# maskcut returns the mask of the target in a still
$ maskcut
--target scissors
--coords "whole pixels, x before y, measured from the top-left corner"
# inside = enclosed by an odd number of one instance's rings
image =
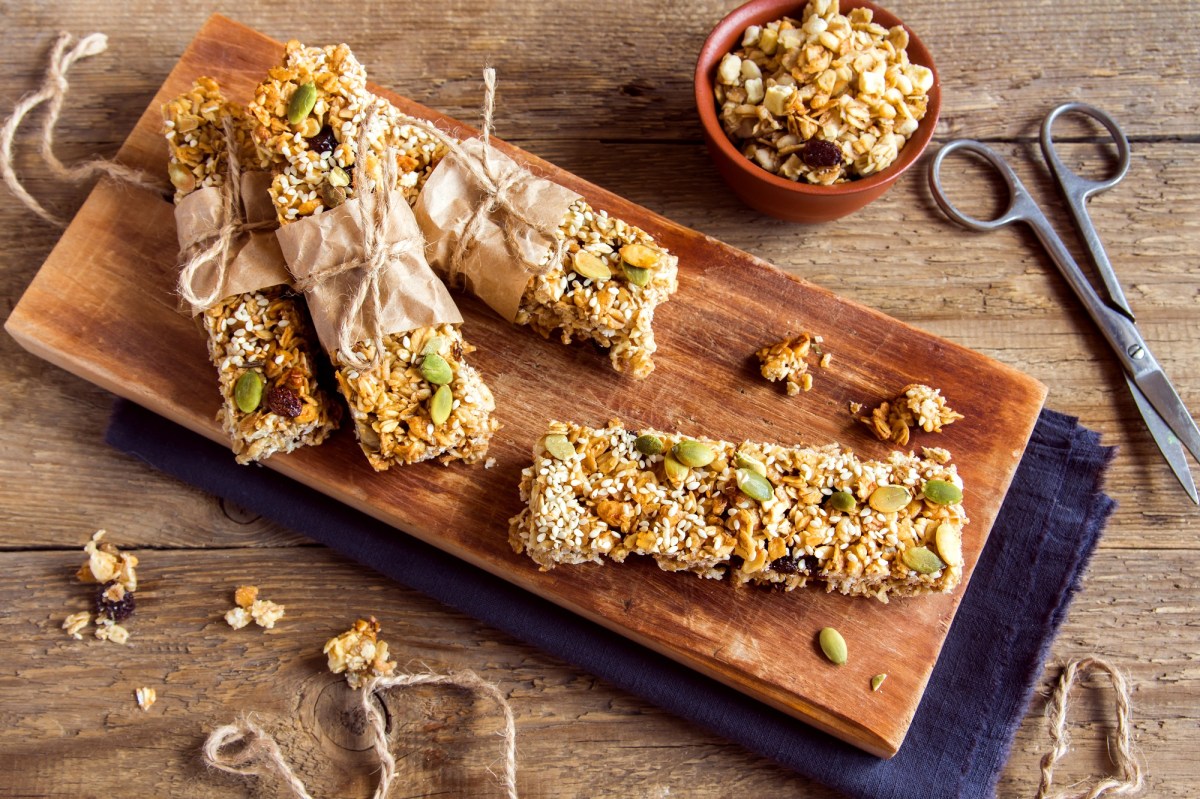
[[[1138,330],[1135,319],[1086,209],[1087,198],[1116,186],[1128,171],[1130,160],[1128,140],[1116,122],[1102,110],[1083,103],[1067,103],[1054,108],[1043,120],[1040,133],[1041,151],[1064,196],[1076,227],[1083,238],[1108,295],[1107,301],[1101,297],[1070,254],[1035,201],[1004,158],[983,143],[960,138],[943,146],[934,157],[929,174],[930,189],[938,205],[951,220],[969,229],[986,233],[1021,221],[1031,227],[1121,362],[1131,394],[1160,451],[1194,503],[1200,504],[1183,447],[1200,463],[1200,431]],[[977,155],[996,169],[1007,185],[1010,200],[1007,210],[992,220],[979,220],[958,210],[943,192],[941,170],[944,159],[958,150]],[[1106,128],[1116,145],[1119,162],[1114,175],[1104,180],[1088,180],[1071,171],[1058,156],[1052,137],[1052,125],[1061,115],[1071,113],[1087,115]]]

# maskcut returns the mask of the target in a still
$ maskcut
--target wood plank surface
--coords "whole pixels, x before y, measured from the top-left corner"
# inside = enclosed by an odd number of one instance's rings
[[[475,112],[478,66],[485,57],[501,70],[499,134],[586,179],[849,297],[1017,367],[1051,386],[1049,406],[1076,414],[1123,448],[1109,476],[1109,492],[1122,501],[1051,660],[1099,652],[1132,672],[1137,733],[1155,796],[1193,796],[1200,790],[1200,768],[1189,754],[1200,742],[1200,675],[1194,667],[1197,617],[1195,515],[1152,446],[1101,343],[1029,235],[1019,230],[972,237],[940,219],[920,182],[908,179],[862,214],[821,227],[792,226],[760,217],[736,205],[707,166],[690,104],[688,62],[709,26],[733,4],[615,4],[611,9],[522,2],[517,9],[467,2],[449,8],[420,4],[307,4],[238,8],[238,18],[279,37],[350,40],[381,83],[469,121]],[[1134,141],[1131,178],[1090,205],[1147,338],[1193,411],[1200,407],[1195,251],[1200,243],[1200,182],[1194,130],[1199,47],[1193,37],[1200,9],[1185,2],[1136,8],[1110,0],[1034,8],[973,0],[953,5],[892,4],[932,48],[948,86],[940,138],[962,134],[997,140],[1041,198],[1052,198],[1028,140],[1041,114],[1061,99],[1086,99],[1116,114]],[[94,527],[108,526],[155,558],[194,555],[217,564],[245,551],[259,575],[289,576],[295,537],[130,462],[100,444],[109,395],[30,356],[1,336],[0,542],[8,576],[37,549],[74,550]],[[518,713],[558,720],[547,733],[521,726],[522,795],[724,796],[747,789],[818,798],[832,794],[372,575],[354,575],[368,606],[400,609],[458,654],[441,662],[469,666],[495,678],[529,663],[532,674],[517,699]],[[108,31],[113,51],[77,67],[57,151],[65,159],[114,153],[209,9],[185,5],[165,11],[139,0],[119,7],[67,2],[50,7],[18,2],[7,7],[0,105],[8,106],[36,84],[54,30]],[[13,724],[0,738],[3,755],[66,752],[63,758],[5,757],[13,795],[86,795],[112,757],[116,735],[73,742],[56,721],[78,699],[71,685],[77,668],[94,670],[132,689],[141,674],[103,646],[70,649],[70,667],[49,652],[62,633],[46,621],[66,614],[38,588],[54,585],[72,597],[70,583],[48,571],[4,582],[6,640],[33,642],[33,655],[4,659],[5,675],[43,670],[51,676],[35,702],[19,678],[0,682],[0,713]],[[242,795],[247,784],[191,770],[199,731],[227,717],[215,713],[171,722],[176,734],[148,738],[128,755],[125,779],[138,795],[158,795],[174,784],[197,796]],[[0,284],[6,316],[59,235],[14,205],[2,207]],[[1104,770],[1109,694],[1098,688],[1082,695],[1074,750],[1061,775],[1065,785]],[[1036,701],[1018,739],[999,795],[1032,795],[1045,731]],[[17,167],[35,193],[69,215],[87,192],[46,178],[26,137],[18,137]],[[273,707],[276,692],[230,655],[205,662],[245,686],[219,708]],[[496,783],[478,777],[463,754],[464,776],[414,775],[412,791],[489,795]],[[106,715],[133,706],[128,694],[102,702]],[[162,652],[162,663],[179,668],[190,661],[185,652]],[[284,636],[263,636],[264,644],[288,658]],[[334,569],[338,559],[313,549],[317,569]],[[462,748],[450,751],[438,773],[449,772]],[[967,187],[967,199],[988,202],[981,189]],[[203,684],[204,677],[188,671],[180,684]],[[487,733],[486,708],[471,729]],[[181,576],[178,594],[193,590]]]
[[[581,194],[593,205],[648,231],[680,259],[680,293],[656,313],[657,371],[641,383],[613,374],[590,348],[567,348],[506,324],[476,301],[462,302],[466,337],[483,345],[473,359],[497,397],[501,430],[491,448],[495,469],[425,465],[378,474],[370,470],[349,435],[264,464],[879,756],[894,755],[903,739],[1046,393],[1043,385],[1003,365],[835,296],[698,232],[688,230],[512,147],[510,154]],[[953,451],[968,493],[963,587],[949,595],[885,604],[816,592],[735,591],[712,581],[683,580],[642,561],[618,568],[570,567],[544,574],[507,544],[507,520],[521,509],[514,487],[548,421],[559,418],[600,425],[607,419],[726,439],[850,445],[865,457],[884,457],[888,450],[848,414],[850,400],[872,406],[915,382],[937,385],[967,419],[935,442]],[[216,440],[226,440],[214,419],[218,397],[209,387],[211,368],[191,320],[177,313],[172,293],[176,247],[171,204],[160,196],[105,182],[95,188],[6,323],[6,330],[32,353]],[[154,174],[162,172],[161,104],[186,91],[197,75],[212,75],[235,102],[249,102],[255,85],[280,56],[282,45],[223,17],[213,17],[189,46],[119,153],[122,162]],[[838,364],[817,374],[817,388],[794,401],[756,376],[752,353],[760,346],[804,330],[818,332]],[[836,673],[815,645],[797,647],[797,624],[806,624],[812,636],[825,625],[841,629],[857,652],[854,662]],[[429,119],[459,136],[471,135],[452,120],[381,89],[404,112]],[[892,683],[886,696],[865,690],[871,676],[886,666]],[[998,410],[991,397],[1009,398]]]

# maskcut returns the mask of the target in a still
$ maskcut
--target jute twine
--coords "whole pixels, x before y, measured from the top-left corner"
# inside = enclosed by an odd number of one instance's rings
[[[1071,661],[1064,667],[1047,708],[1052,748],[1043,758],[1041,764],[1041,780],[1036,799],[1094,799],[1108,795],[1133,795],[1141,792],[1145,786],[1143,768],[1132,749],[1132,720],[1130,690],[1124,675],[1108,662],[1098,658],[1088,658]],[[1068,702],[1069,696],[1076,683],[1092,672],[1108,673],[1115,694],[1116,714],[1115,740],[1109,739],[1109,754],[1117,770],[1117,776],[1106,777],[1089,788],[1074,787],[1050,794],[1055,766],[1068,753],[1070,741],[1067,728]]]
[[[497,225],[505,234],[504,244],[512,259],[533,277],[539,275],[561,261],[566,249],[566,241],[556,235],[556,230],[530,218],[526,212],[513,201],[511,190],[533,177],[525,168],[512,169],[508,174],[497,177],[493,166],[491,141],[496,93],[496,74],[494,68],[488,67],[482,71],[485,86],[481,134],[482,148],[481,158],[477,159],[469,155],[458,140],[429,121],[398,112],[399,119],[434,136],[454,155],[483,195],[484,201],[476,205],[461,234],[446,266],[449,285],[459,286],[466,257],[483,233],[483,227],[489,218],[497,217]],[[555,243],[550,259],[535,263],[522,254],[518,233],[521,229],[533,231]]]
[[[233,257],[232,245],[239,237],[251,231],[277,227],[273,221],[247,222],[241,192],[241,171],[238,154],[238,147],[231,119],[225,116],[223,123],[227,169],[225,181],[221,188],[220,223],[217,229],[183,249],[177,286],[178,296],[195,308],[209,308],[223,298],[222,290],[230,262]],[[215,269],[213,289],[201,295],[196,294],[193,288],[197,273],[211,266]]]
[[[385,799],[397,776],[396,760],[388,745],[385,720],[374,699],[391,688],[424,685],[442,685],[462,688],[490,698],[501,708],[505,722],[504,737],[505,744],[503,782],[508,798],[517,799],[516,776],[516,729],[512,708],[500,690],[471,671],[459,671],[446,674],[423,673],[378,677],[367,682],[360,691],[361,707],[368,722],[373,748],[378,759],[379,779],[373,799]],[[203,746],[203,760],[210,766],[232,774],[262,776],[274,775],[285,783],[292,795],[301,799],[313,799],[306,787],[289,766],[273,738],[259,726],[246,718],[213,730]]]
[[[390,263],[423,248],[423,241],[416,237],[397,242],[388,242],[387,225],[396,195],[391,188],[397,181],[397,163],[390,150],[381,159],[381,176],[373,191],[366,190],[365,154],[368,150],[368,131],[376,112],[372,109],[367,112],[361,125],[356,143],[356,162],[363,167],[354,171],[354,185],[362,210],[362,251],[353,258],[315,270],[295,283],[299,291],[309,291],[326,281],[347,273],[356,272],[358,277],[338,324],[335,347],[345,363],[361,366],[379,358],[384,335],[389,332],[382,329],[382,298],[380,282],[381,271]],[[351,320],[365,315],[364,323],[374,346],[371,360],[363,358],[353,351],[354,339]]]
[[[105,52],[108,38],[99,32],[85,37],[68,50],[73,36],[63,31],[56,40],[41,89],[19,100],[0,132],[0,171],[5,183],[21,202],[44,220],[59,227],[66,227],[67,221],[47,211],[24,187],[16,175],[13,165],[12,146],[16,132],[26,116],[39,105],[48,103],[40,140],[40,151],[42,159],[52,174],[62,180],[76,183],[95,176],[106,175],[126,184],[160,193],[164,185],[139,170],[105,159],[91,159],[70,167],[63,164],[53,153],[54,132],[69,86],[66,75],[76,61]]]

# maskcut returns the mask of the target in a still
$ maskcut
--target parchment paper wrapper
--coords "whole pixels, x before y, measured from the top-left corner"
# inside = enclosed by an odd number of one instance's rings
[[[237,237],[230,248],[231,258],[212,306],[228,297],[292,282],[272,229],[248,231]],[[215,235],[220,229],[222,200],[220,188],[205,187],[186,196],[174,207],[180,251],[185,252],[194,245]],[[269,192],[272,174],[264,171],[251,171],[241,175],[241,192],[246,222],[251,224],[275,221],[275,213]],[[218,277],[217,264],[210,264],[207,268],[198,270],[190,284],[196,296],[214,296],[212,291]],[[192,316],[198,315],[212,305],[201,307],[190,305]]]
[[[441,324],[459,324],[462,318],[448,291],[426,261],[421,232],[410,208],[400,191],[392,191],[392,211],[385,221],[383,240],[390,245],[413,242],[408,252],[389,259],[378,275],[382,314],[377,327],[371,324],[369,302],[360,309],[351,309],[349,300],[365,276],[363,268],[356,268],[322,281],[306,292],[309,310],[322,345],[331,353],[339,348],[338,331],[344,317],[349,323],[349,345],[374,338],[378,334],[400,333]],[[300,281],[320,271],[364,257],[364,220],[362,200],[356,197],[338,207],[283,226],[275,232],[284,257],[293,276]]]
[[[465,288],[511,323],[516,317],[522,296],[530,280],[550,265],[538,266],[556,244],[553,232],[559,228],[569,207],[581,196],[562,186],[534,175],[492,147],[489,157],[493,181],[500,185],[516,174],[520,174],[508,191],[509,199],[538,229],[508,216],[501,207],[494,209],[479,228],[479,236],[466,247],[458,275]],[[452,152],[439,163],[426,182],[413,210],[427,241],[426,253],[433,268],[444,277],[450,278],[451,258],[476,208],[489,201],[486,190],[464,165],[459,154]],[[461,149],[472,159],[482,164],[483,142],[479,138],[461,142]],[[520,257],[515,258],[506,243],[506,229],[512,233]]]

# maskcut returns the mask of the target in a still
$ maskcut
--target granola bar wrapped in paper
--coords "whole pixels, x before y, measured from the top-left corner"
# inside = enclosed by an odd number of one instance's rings
[[[654,369],[651,357],[656,348],[652,327],[654,310],[677,289],[677,259],[642,231],[593,209],[575,192],[533,174],[491,146],[490,131],[494,89],[494,71],[484,70],[487,88],[483,137],[462,142],[445,141],[450,152],[435,166],[413,208],[429,243],[430,263],[453,285],[461,284],[509,321],[530,326],[546,337],[557,331],[563,343],[588,339],[608,350],[613,369],[642,379]]]
[[[223,402],[218,414],[239,463],[247,463],[324,441],[339,422],[341,407],[319,386],[313,358],[315,340],[303,302],[289,289],[290,278],[271,230],[275,226],[268,192],[270,162],[253,146],[248,122],[241,108],[225,101],[215,80],[201,77],[190,91],[164,105],[164,132],[169,146],[169,175],[175,188],[176,220],[184,265],[180,277],[180,294],[193,313],[201,318],[208,337],[208,351],[218,374]]]
[[[790,590],[814,580],[844,594],[870,596],[886,602],[889,597],[950,592],[962,581],[962,531],[968,520],[963,508],[961,482],[945,450],[925,450],[925,458],[895,451],[884,461],[866,461],[834,445],[814,448],[690,438],[653,430],[629,431],[616,420],[600,429],[553,421],[535,448],[533,465],[523,471],[520,492],[527,507],[510,521],[510,544],[548,570],[560,564],[601,563],[605,557],[619,562],[633,554],[652,556],[661,568],[718,579],[729,573],[735,583],[773,584]]]
[[[439,458],[444,463],[458,459],[473,463],[483,458],[498,423],[491,415],[495,406],[491,391],[464,357],[475,349],[461,336],[461,317],[448,294],[425,260],[423,242],[409,206],[424,173],[439,154],[435,139],[399,121],[393,108],[366,91],[366,73],[345,45],[317,48],[289,42],[282,65],[272,68],[249,109],[256,121],[255,138],[261,147],[285,163],[270,189],[281,226],[278,236],[290,269],[308,295],[319,334],[336,367],[339,386],[348,403],[360,444],[375,469]]]

